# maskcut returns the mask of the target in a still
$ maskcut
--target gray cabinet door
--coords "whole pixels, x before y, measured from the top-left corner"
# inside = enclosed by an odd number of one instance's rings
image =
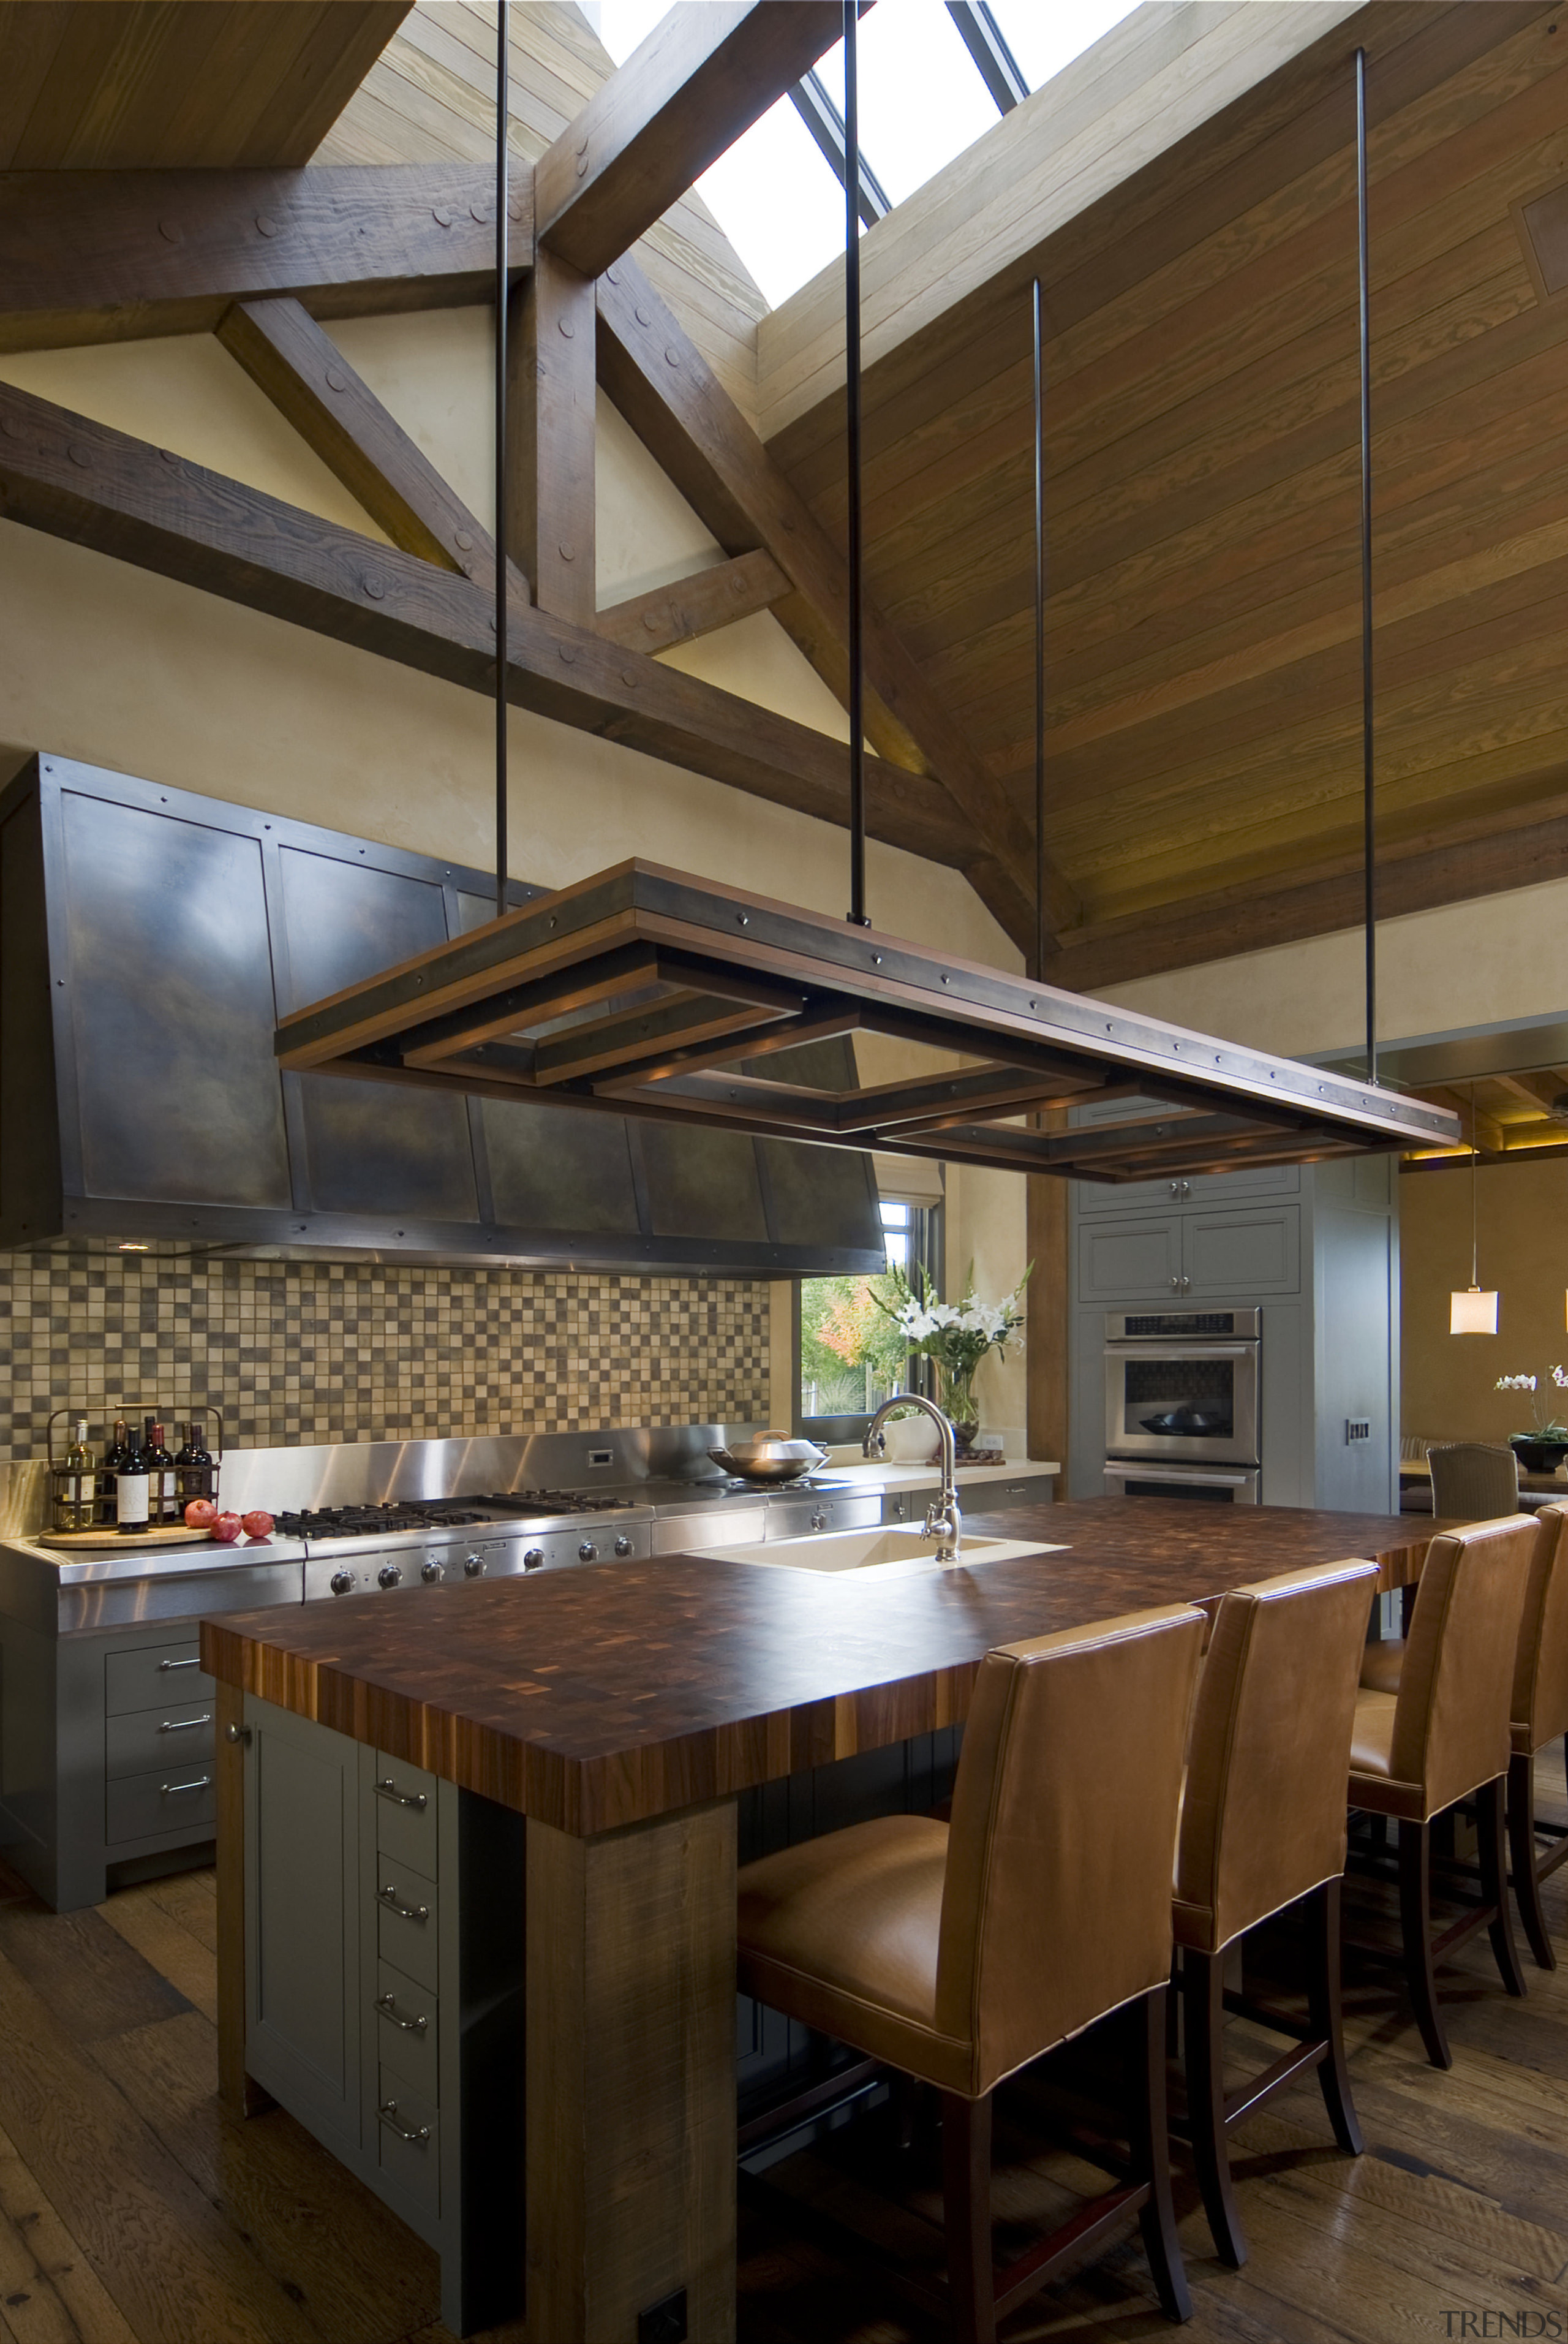
[[[251,1733],[246,1765],[246,2069],[327,2145],[357,2157],[361,2142],[359,1800],[360,1748],[349,1738],[247,1696],[245,1719]]]
[[[1207,1297],[1249,1299],[1258,1296],[1297,1292],[1300,1288],[1300,1207],[1295,1205],[1188,1215],[1181,1224],[1183,1299],[1196,1301]]]
[[[1082,1304],[1179,1296],[1182,1264],[1182,1219],[1172,1215],[1132,1224],[1109,1218],[1081,1223],[1078,1233],[1078,1298]]]

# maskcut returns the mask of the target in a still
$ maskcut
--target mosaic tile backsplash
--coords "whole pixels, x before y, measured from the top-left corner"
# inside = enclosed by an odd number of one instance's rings
[[[51,1411],[70,1403],[160,1403],[170,1421],[202,1401],[222,1409],[227,1440],[243,1446],[765,1420],[769,1402],[769,1287],[761,1281],[521,1270],[125,1257],[77,1250],[43,1255],[0,1254],[0,1461],[43,1457]]]

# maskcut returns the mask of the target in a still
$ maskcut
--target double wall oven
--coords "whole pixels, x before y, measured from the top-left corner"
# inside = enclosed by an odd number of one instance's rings
[[[1223,1503],[1258,1503],[1260,1500],[1261,1309],[1254,1307],[1205,1310],[1134,1310],[1107,1314],[1105,1345],[1105,1482],[1110,1494],[1161,1496]]]

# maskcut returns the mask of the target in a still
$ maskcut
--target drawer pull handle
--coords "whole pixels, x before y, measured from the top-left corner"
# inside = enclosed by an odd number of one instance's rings
[[[427,2144],[430,2138],[429,2127],[409,2129],[397,2122],[397,2104],[394,2099],[378,2105],[378,2115],[382,2123],[400,2139],[412,2144]]]
[[[176,1661],[165,1659],[157,1664],[158,1672],[165,1672],[190,1668],[200,1668],[199,1655]]]
[[[390,1884],[377,1891],[377,1900],[398,1916],[411,1921],[425,1922],[429,1918],[428,1907],[424,1904],[411,1906],[402,1903],[396,1885]]]
[[[411,2018],[399,2014],[395,1996],[389,1993],[376,1997],[376,2007],[380,2014],[390,2020],[400,2030],[423,2036],[427,2030],[428,2019],[423,2015]]]
[[[399,1792],[392,1777],[376,1782],[375,1788],[377,1794],[391,1801],[401,1807],[417,1812],[425,1812],[428,1803],[427,1794]]]
[[[164,1783],[160,1785],[160,1793],[164,1795],[197,1792],[209,1786],[213,1778],[209,1775],[205,1774],[200,1778],[186,1783]]]
[[[182,1721],[162,1721],[157,1731],[163,1733],[196,1729],[212,1723],[212,1713],[206,1713],[199,1716]]]

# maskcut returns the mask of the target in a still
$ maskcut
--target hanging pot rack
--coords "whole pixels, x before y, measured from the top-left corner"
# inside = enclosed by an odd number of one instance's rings
[[[844,0],[846,118],[852,130],[846,177],[846,355],[849,513],[851,912],[843,922],[636,858],[508,912],[484,926],[286,1018],[275,1036],[280,1066],[761,1135],[1117,1183],[1459,1142],[1455,1115],[1378,1086],[1372,1048],[1372,904],[1368,875],[1368,1082],[1245,1048],[1043,984],[1041,932],[1033,977],[1015,977],[872,928],[865,913],[865,834],[860,741],[859,321],[855,154],[857,0]],[[789,1050],[859,1031],[930,1048],[943,1062],[922,1077],[835,1091],[789,1080]],[[1360,208],[1367,833],[1371,845],[1370,435],[1367,399],[1364,59],[1357,53],[1357,144]],[[1043,454],[1041,293],[1034,287],[1037,851],[1043,850]],[[498,69],[498,531],[502,527],[505,410],[507,7],[501,0]],[[505,903],[507,791],[505,561],[497,560],[497,903]],[[1071,1129],[1040,1129],[1020,1120],[1040,1111],[1126,1100],[1129,1116]]]

